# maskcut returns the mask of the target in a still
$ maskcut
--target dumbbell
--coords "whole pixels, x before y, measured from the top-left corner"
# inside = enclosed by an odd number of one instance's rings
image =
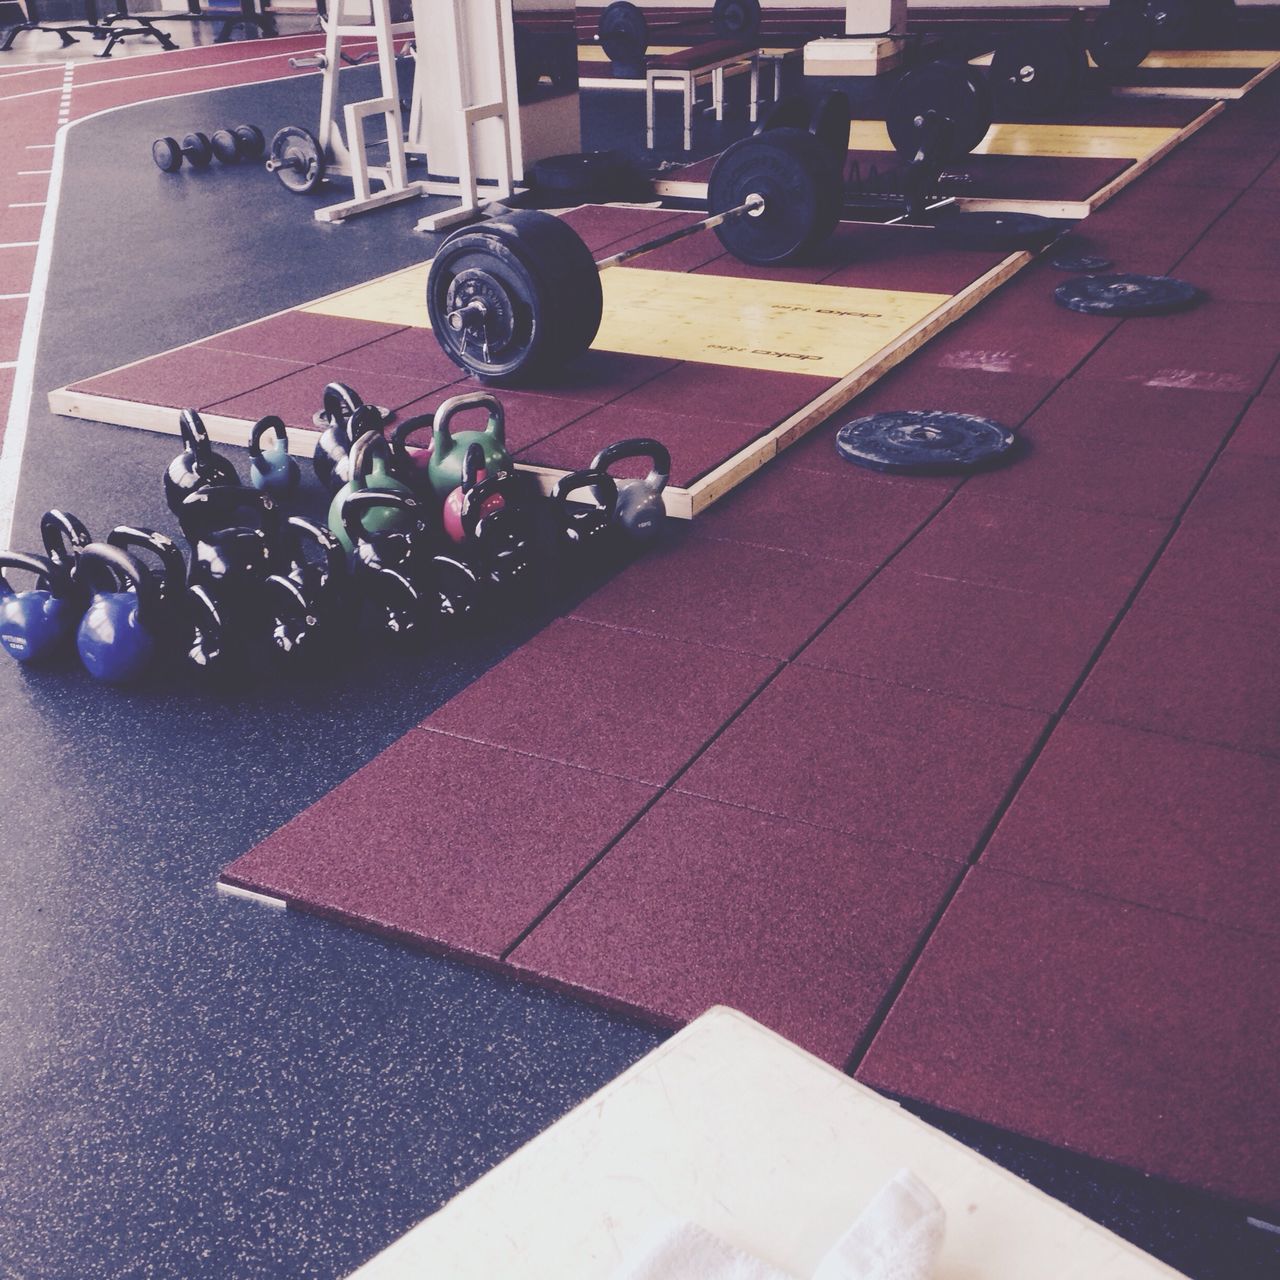
[[[266,142],[264,133],[256,125],[242,124],[230,129],[219,129],[212,136],[210,140],[214,156],[225,165],[237,164],[244,160],[252,161],[260,158],[265,154]]]
[[[182,166],[184,157],[195,169],[202,170],[209,166],[214,156],[214,149],[208,136],[200,131],[185,135],[180,145],[173,137],[164,137],[155,140],[152,145],[152,157],[158,168],[167,173],[177,172]]]

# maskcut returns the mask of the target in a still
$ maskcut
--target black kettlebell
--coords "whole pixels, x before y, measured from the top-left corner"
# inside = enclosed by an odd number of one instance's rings
[[[250,625],[259,617],[261,584],[279,568],[279,510],[268,494],[241,486],[223,486],[196,491],[185,498],[178,517],[192,550],[188,578],[190,586],[203,586],[214,601],[225,624],[233,630]]]
[[[581,557],[601,557],[613,543],[618,492],[616,483],[608,472],[585,469],[567,474],[558,481],[552,492],[552,501],[561,545],[569,554]],[[597,500],[593,502],[570,501],[571,494],[588,492]]]
[[[322,486],[332,495],[350,478],[350,455],[354,442],[369,430],[382,433],[382,420],[377,408],[365,405],[359,394],[346,384],[334,382],[324,388],[322,415],[325,425],[317,441],[313,457],[313,469]]]
[[[518,507],[506,506],[481,514],[478,504],[463,514],[464,528],[467,534],[468,559],[473,563],[479,577],[504,597],[522,596],[531,591],[534,584],[534,554],[535,527],[528,511]]]
[[[40,535],[45,554],[53,569],[49,587],[55,594],[87,604],[88,588],[83,582],[78,563],[79,553],[92,542],[92,536],[82,521],[71,513],[56,508],[43,513],[40,523]]]
[[[590,464],[590,469],[603,472],[622,460],[633,458],[648,458],[652,467],[644,478],[617,481],[617,500],[615,510],[615,524],[630,538],[640,541],[651,541],[663,532],[667,518],[663,493],[669,480],[671,469],[671,454],[660,442],[647,438],[634,438],[615,443],[600,451]]]
[[[349,493],[340,506],[341,519],[353,546],[352,567],[361,592],[374,609],[379,630],[399,641],[417,640],[427,632],[433,618],[433,603],[422,585],[429,557],[426,528],[417,499],[395,490],[366,490]],[[393,508],[398,514],[398,527],[371,531],[365,528],[365,514],[379,508]]]
[[[288,567],[268,577],[264,584],[264,604],[272,652],[277,656],[293,664],[321,654],[346,627],[347,561],[341,545],[328,531],[301,517],[289,518],[282,539],[282,552]],[[308,547],[319,554],[308,555]]]
[[[239,485],[240,481],[233,464],[215,451],[199,413],[189,409],[180,414],[180,432],[185,448],[169,465],[164,478],[165,498],[170,509],[176,516],[185,497],[190,493],[210,487]]]

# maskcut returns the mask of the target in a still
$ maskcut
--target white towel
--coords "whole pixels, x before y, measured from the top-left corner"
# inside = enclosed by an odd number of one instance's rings
[[[904,1168],[887,1183],[821,1261],[811,1280],[931,1280],[945,1227],[945,1215],[939,1202],[916,1176]],[[642,1247],[615,1272],[612,1280],[799,1280],[792,1274],[736,1248],[693,1222],[676,1220],[659,1225]]]

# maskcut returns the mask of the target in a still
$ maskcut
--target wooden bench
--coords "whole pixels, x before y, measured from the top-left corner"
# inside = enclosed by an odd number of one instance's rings
[[[717,121],[723,120],[724,90],[725,76],[749,72],[751,76],[750,120],[756,120],[759,82],[760,50],[758,42],[749,43],[733,40],[718,40],[650,59],[646,66],[646,131],[647,147],[652,150],[655,144],[655,121],[656,91],[660,82],[675,82],[683,94],[683,150],[692,150],[692,129],[693,107],[698,85],[710,82],[712,86],[712,101]]]

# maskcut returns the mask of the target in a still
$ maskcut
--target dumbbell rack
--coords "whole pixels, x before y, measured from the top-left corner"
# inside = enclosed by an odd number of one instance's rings
[[[316,210],[314,217],[320,221],[337,222],[361,212],[426,194],[425,184],[408,179],[394,40],[398,26],[401,30],[409,24],[392,24],[389,0],[332,0],[325,28],[326,44],[321,65],[323,78],[318,140],[326,163],[326,173],[351,177],[354,189],[352,198]],[[381,96],[344,106],[345,135],[336,118],[339,72],[342,65],[342,44],[345,39],[368,39],[373,35],[380,76]],[[370,164],[365,136],[365,120],[379,114],[385,118],[388,153],[386,164]],[[350,10],[357,5],[371,9],[373,24],[353,22]],[[383,189],[373,192],[370,180],[381,181]]]

